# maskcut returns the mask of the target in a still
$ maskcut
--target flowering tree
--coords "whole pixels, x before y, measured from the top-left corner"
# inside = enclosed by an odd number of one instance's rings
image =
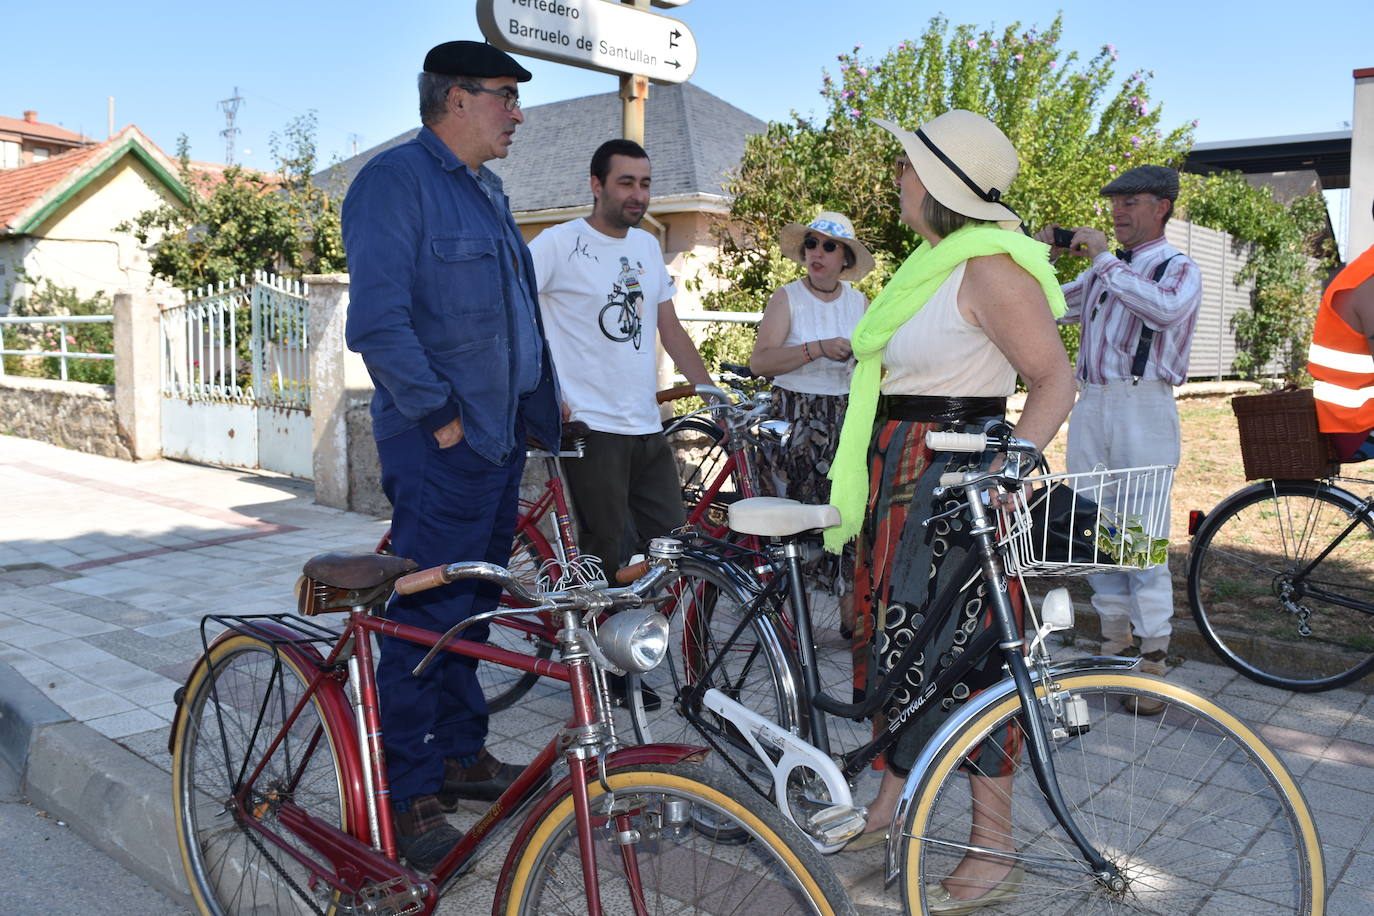
[[[948,110],[959,107],[983,114],[999,125],[1018,150],[1022,171],[1004,198],[1034,230],[1047,223],[1098,226],[1109,232],[1110,216],[1098,191],[1119,171],[1144,163],[1180,165],[1191,143],[1192,125],[1161,128],[1161,107],[1151,100],[1146,73],[1136,71],[1118,82],[1114,76],[1115,48],[1108,43],[1088,61],[1060,49],[1061,18],[1043,30],[1014,24],[998,32],[969,25],[950,26],[943,17],[935,17],[919,41],[902,41],[877,60],[861,56],[862,45],[838,57],[837,73],[822,72],[820,94],[828,107],[819,122],[796,114],[749,139],[740,168],[729,189],[735,195],[731,223],[718,230],[723,256],[716,266],[724,288],[705,297],[714,308],[758,310],[774,287],[796,275],[798,268],[779,253],[775,238],[785,223],[809,220],[821,208],[848,213],[860,237],[874,249],[879,267],[860,285],[871,297],[919,241],[900,221],[890,165],[899,148],[894,138],[871,121],[878,116],[912,128]],[[1083,260],[1064,257],[1059,267],[1065,280],[1083,268]]]

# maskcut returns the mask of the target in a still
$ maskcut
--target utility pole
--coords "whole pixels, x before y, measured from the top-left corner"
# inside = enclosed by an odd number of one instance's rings
[[[622,136],[643,146],[644,142],[645,105],[649,88],[649,78],[641,74],[621,74],[620,79],[620,96],[622,100]],[[645,12],[650,11],[650,0],[621,0],[626,4]]]
[[[235,125],[236,113],[243,100],[236,85],[232,98],[221,100],[218,104],[225,115],[226,123],[226,128],[219,133],[226,138],[226,154],[225,165],[234,165],[236,136],[241,132]]]

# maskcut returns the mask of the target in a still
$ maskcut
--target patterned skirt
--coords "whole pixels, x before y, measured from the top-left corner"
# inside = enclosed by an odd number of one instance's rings
[[[809,504],[824,504],[829,500],[830,483],[826,476],[833,460],[844,418],[848,397],[803,393],[775,387],[773,391],[773,416],[793,424],[786,448],[770,444],[760,447],[761,484],[766,495],[781,496]],[[851,590],[855,569],[854,548],[851,543],[840,556],[819,550],[811,551],[804,566],[807,581],[813,587],[840,596]]]
[[[965,562],[976,548],[967,530],[969,521],[959,513],[926,527],[920,523],[963,502],[956,492],[937,499],[932,495],[940,474],[976,465],[981,456],[953,456],[932,452],[925,444],[925,432],[947,426],[909,421],[887,421],[877,425],[870,446],[870,498],[865,524],[859,535],[859,561],[856,578],[855,688],[866,691],[896,663],[923,624],[932,599],[959,575],[961,591],[946,619],[923,639],[925,644],[882,707],[876,729],[906,708],[926,682],[951,665],[977,634],[996,625],[980,567]],[[961,702],[1003,678],[1001,652],[992,652],[918,716],[908,722],[885,757],[898,774],[907,774],[927,741]],[[1004,730],[993,735],[974,763],[984,775],[1007,775],[1019,752],[1019,732],[1013,735]],[[1019,624],[1022,614],[1020,588],[1012,581],[1009,589]]]

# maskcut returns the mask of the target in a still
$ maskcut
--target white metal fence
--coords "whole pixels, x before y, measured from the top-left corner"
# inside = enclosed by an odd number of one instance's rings
[[[113,360],[113,353],[98,353],[68,350],[68,346],[75,338],[68,333],[68,326],[80,324],[112,324],[113,315],[92,315],[88,316],[42,316],[0,317],[0,376],[6,375],[3,357],[7,356],[56,358],[59,362],[60,380],[68,381],[68,359]],[[54,326],[59,330],[56,336],[57,349],[35,349],[28,347],[21,349],[7,348],[5,342],[6,329],[37,327]]]

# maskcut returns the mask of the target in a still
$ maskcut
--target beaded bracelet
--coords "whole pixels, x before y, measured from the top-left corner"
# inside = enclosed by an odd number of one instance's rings
[[[814,357],[811,353],[809,347],[809,342],[804,342],[803,345],[804,356],[805,356],[807,362],[813,361]]]

